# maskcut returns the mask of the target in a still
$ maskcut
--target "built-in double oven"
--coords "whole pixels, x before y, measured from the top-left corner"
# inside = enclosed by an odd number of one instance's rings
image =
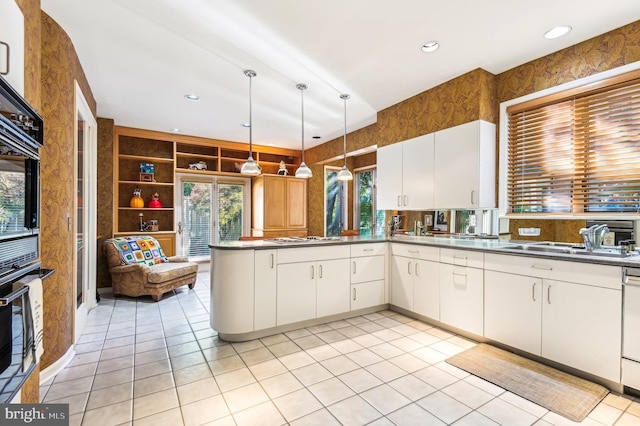
[[[43,146],[44,125],[43,120],[33,108],[0,75],[0,403],[11,402],[37,364],[36,346],[43,336],[36,326],[42,323],[42,310],[33,308],[34,294],[38,293],[38,308],[41,308],[41,286],[34,290],[34,278],[41,281],[53,272],[42,268],[40,260],[40,232],[39,223],[40,201],[40,150]]]

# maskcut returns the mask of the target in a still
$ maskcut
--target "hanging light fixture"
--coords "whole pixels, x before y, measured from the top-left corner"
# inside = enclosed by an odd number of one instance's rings
[[[342,168],[337,175],[337,179],[341,181],[349,181],[353,179],[353,175],[352,174],[347,167],[346,142],[347,129],[346,106],[346,102],[351,96],[347,94],[343,94],[339,96],[344,102],[344,164]]]
[[[262,172],[257,162],[253,159],[252,154],[252,101],[251,94],[252,82],[252,78],[257,75],[255,71],[251,70],[245,70],[244,73],[249,79],[249,145],[249,155],[247,161],[242,165],[241,170],[241,174],[252,175],[258,175]]]
[[[305,84],[297,84],[296,88],[300,90],[301,96],[301,108],[302,130],[302,138],[301,136],[302,144],[301,159],[301,163],[295,173],[295,177],[298,178],[307,179],[312,177],[312,172],[310,168],[306,164],[304,160],[304,105],[303,92],[309,87]]]

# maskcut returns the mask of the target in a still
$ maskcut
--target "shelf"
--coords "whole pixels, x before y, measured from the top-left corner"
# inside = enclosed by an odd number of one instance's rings
[[[174,162],[173,158],[154,157],[148,156],[143,156],[123,154],[119,154],[119,159],[130,160],[141,161],[146,163],[150,162],[165,163],[172,163]]]
[[[155,182],[141,181],[137,181],[122,180],[118,181],[118,184],[122,184],[141,185],[149,185],[154,186],[152,185],[163,186],[174,186],[174,182]]]
[[[173,211],[174,207],[153,208],[145,207],[141,208],[123,207],[118,207],[118,210],[135,211],[139,211],[137,210],[144,211],[155,211],[159,212],[166,211]]]
[[[200,154],[187,153],[177,152],[176,155],[178,157],[186,157],[199,159],[200,158],[207,159],[216,160],[220,157],[212,155]]]

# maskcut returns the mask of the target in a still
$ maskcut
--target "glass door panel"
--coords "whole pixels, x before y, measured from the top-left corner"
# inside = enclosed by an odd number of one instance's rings
[[[213,181],[207,182],[182,181],[182,255],[192,258],[204,258],[210,256],[210,251],[208,244],[213,241],[212,228],[212,206],[214,185]]]

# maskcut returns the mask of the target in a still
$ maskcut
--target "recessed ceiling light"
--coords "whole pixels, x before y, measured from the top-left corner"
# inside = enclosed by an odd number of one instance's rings
[[[169,130],[172,132],[175,133],[182,133],[182,130],[178,128],[173,128]]]
[[[242,123],[242,127],[247,128],[251,127],[249,123]]]
[[[435,52],[440,46],[438,42],[436,41],[430,41],[432,42],[425,43],[421,48],[422,51],[426,53],[428,53]]]
[[[322,137],[320,136],[314,136],[311,138],[315,139],[319,139]]]
[[[199,101],[200,99],[201,98],[197,95],[193,94],[188,94],[184,96],[185,98],[186,99],[190,101]]]
[[[565,35],[571,31],[573,27],[565,25],[561,25],[563,26],[557,26],[551,29],[544,33],[544,37],[548,39],[553,39],[561,37]]]

